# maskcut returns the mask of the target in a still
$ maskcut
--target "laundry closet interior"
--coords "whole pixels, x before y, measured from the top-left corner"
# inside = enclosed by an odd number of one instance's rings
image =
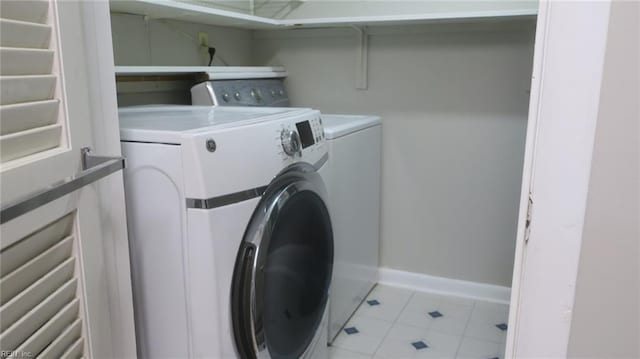
[[[363,188],[379,182],[379,192],[373,191],[379,202],[361,201],[380,208],[377,220],[372,236],[378,235],[376,283],[351,300],[356,304],[339,326],[328,330],[329,354],[332,358],[503,358],[508,320],[508,308],[514,261],[533,58],[537,3],[522,1],[176,1],[111,1],[111,23],[119,108],[143,105],[192,105],[191,86],[222,76],[234,81],[232,73],[275,73],[283,79],[290,107],[320,110],[320,118],[332,114],[379,116],[380,145],[369,147],[367,141],[348,148],[356,162],[340,171],[366,171],[358,163],[358,155],[379,151],[379,178],[363,175],[357,180]],[[341,266],[339,250],[349,247],[348,238],[337,238],[334,232],[335,266]],[[146,293],[136,291],[136,261],[132,259],[135,304]],[[135,306],[137,316],[152,314]],[[348,248],[357,254],[368,249]],[[153,341],[138,334],[138,341]],[[220,154],[225,144],[218,142]]]

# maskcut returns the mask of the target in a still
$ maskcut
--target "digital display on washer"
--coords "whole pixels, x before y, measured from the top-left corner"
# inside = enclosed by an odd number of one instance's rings
[[[311,127],[309,121],[304,121],[302,122],[296,123],[296,127],[298,131],[301,141],[302,147],[303,149],[308,147],[314,144],[315,143],[314,138]]]

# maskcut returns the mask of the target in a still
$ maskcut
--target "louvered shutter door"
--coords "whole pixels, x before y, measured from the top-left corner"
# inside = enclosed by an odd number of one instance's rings
[[[42,186],[36,182],[32,187],[12,186],[16,182],[8,172],[17,167],[22,167],[13,178],[23,176],[28,170],[40,172],[39,167],[32,164],[50,159],[55,160],[45,165],[56,167],[56,161],[69,163],[70,156],[61,156],[70,147],[64,132],[68,125],[63,107],[64,101],[58,43],[56,37],[57,23],[49,1],[11,1],[1,0],[0,5],[0,163],[3,179],[10,179],[3,186],[3,201],[12,196],[18,198]],[[83,328],[80,314],[82,299],[73,230],[74,211],[21,238],[9,240],[3,239],[0,254],[0,347],[3,357],[77,358],[84,354]],[[73,173],[72,165],[59,172],[58,179]]]
[[[96,59],[95,44],[110,44],[109,9],[106,2],[51,0],[0,0],[0,203],[2,207],[0,218],[0,348],[3,358],[80,358],[130,358],[136,356],[122,175],[115,172],[58,196],[48,195],[65,187],[59,184],[81,183],[85,175],[82,171],[81,149],[90,146],[98,154],[119,156],[118,126],[106,120],[117,122],[114,92],[103,86],[113,73],[112,54]],[[95,136],[101,136],[102,148],[96,148]],[[110,153],[100,153],[108,145]],[[32,198],[50,198],[40,202]]]
[[[0,171],[3,183],[0,194],[4,202],[12,202],[72,175],[78,172],[79,150],[72,147],[74,139],[68,113],[65,87],[63,59],[60,50],[60,25],[57,18],[57,4],[47,0],[0,0]],[[76,122],[89,119],[75,119]]]
[[[50,358],[77,358],[83,356],[84,344],[82,321],[80,314],[81,303],[78,271],[73,229],[74,214],[69,214],[11,245],[0,253],[0,329],[0,346],[5,356],[22,356]]]
[[[0,6],[0,86],[2,90],[2,102],[0,106],[0,160],[3,164],[9,161],[16,160],[41,152],[57,148],[63,145],[63,116],[59,116],[60,101],[56,90],[57,78],[57,70],[54,65],[55,47],[52,47],[53,22],[48,15],[49,5],[48,1],[1,1]]]

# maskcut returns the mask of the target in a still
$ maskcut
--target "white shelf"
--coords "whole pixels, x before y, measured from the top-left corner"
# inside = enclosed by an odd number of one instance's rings
[[[537,15],[537,10],[528,9],[522,10],[485,11],[458,13],[447,13],[427,14],[405,15],[375,16],[322,18],[291,20],[281,20],[280,23],[287,27],[326,27],[357,26],[394,25],[416,24],[440,21],[444,22],[487,19],[496,19],[522,17],[529,17]]]
[[[213,66],[209,67],[203,66],[116,66],[115,71],[116,75],[123,76],[137,76],[170,75],[206,74],[207,78],[211,80],[253,78],[274,78],[285,77],[288,75],[283,67],[259,67],[237,66]]]
[[[171,19],[213,25],[250,29],[261,29],[276,28],[282,25],[277,20],[230,11],[217,9],[204,6],[169,0],[110,0],[110,8],[112,12],[128,13],[148,16],[153,19]]]
[[[450,2],[457,5],[449,11],[441,9],[432,12],[403,15],[387,15],[331,17],[291,19],[281,20],[252,15],[170,0],[110,0],[111,11],[118,12],[145,15],[153,19],[169,19],[214,25],[248,29],[274,29],[294,27],[330,27],[351,26],[394,25],[423,23],[439,21],[462,21],[536,16],[537,12],[537,7],[535,3],[523,1],[508,2],[511,6],[505,10],[498,7],[491,9],[483,9],[476,5],[484,3],[482,1]],[[460,4],[468,4],[468,6],[460,6]],[[521,4],[516,6],[512,4]]]

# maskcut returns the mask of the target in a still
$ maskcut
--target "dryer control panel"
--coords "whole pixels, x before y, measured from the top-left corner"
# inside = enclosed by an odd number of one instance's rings
[[[292,157],[301,155],[302,151],[324,141],[325,136],[322,125],[322,121],[320,117],[315,117],[315,118],[298,122],[292,124],[284,125],[280,134],[280,140],[282,148],[285,154]]]
[[[324,137],[324,133],[322,125],[322,121],[319,117],[309,121],[304,121],[296,123],[296,128],[300,136],[303,149],[321,141]]]

